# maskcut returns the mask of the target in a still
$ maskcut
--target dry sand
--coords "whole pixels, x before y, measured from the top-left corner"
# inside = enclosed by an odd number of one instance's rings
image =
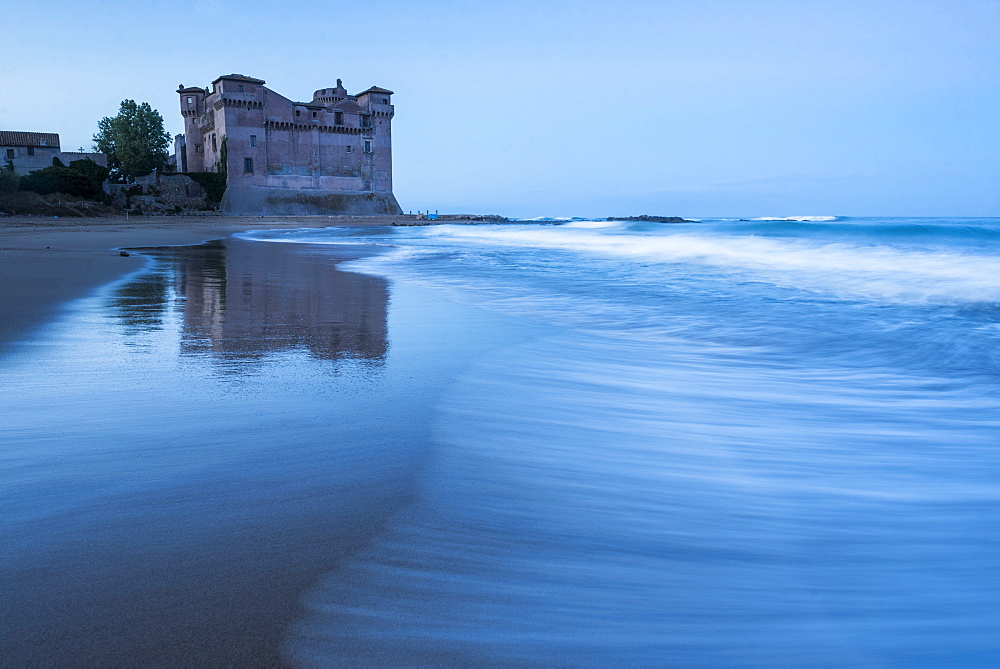
[[[30,337],[32,332],[50,318],[63,303],[86,295],[97,287],[143,267],[145,262],[141,255],[119,256],[119,248],[196,244],[206,240],[222,238],[241,230],[341,226],[373,226],[414,223],[413,216],[256,217],[233,217],[209,215],[174,217],[56,219],[29,217],[0,217],[0,353],[12,342]]]

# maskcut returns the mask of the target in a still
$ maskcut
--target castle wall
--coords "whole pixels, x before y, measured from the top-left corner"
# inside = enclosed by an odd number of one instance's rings
[[[401,209],[393,194],[354,192],[339,190],[278,188],[258,186],[231,186],[227,188],[220,208],[226,213],[236,215],[389,215],[401,213]]]
[[[401,211],[392,195],[391,120],[393,113],[389,90],[373,89],[359,96],[349,96],[338,80],[336,88],[317,90],[311,102],[295,102],[265,87],[262,81],[236,74],[217,79],[206,95],[199,89],[179,89],[186,126],[186,151],[189,171],[197,171],[198,160],[205,171],[214,171],[223,159],[223,137],[228,189],[221,208],[228,213],[276,213],[275,207],[300,213],[304,207],[314,213],[397,213]],[[197,134],[202,150],[193,160],[192,132]],[[323,207],[340,207],[344,211],[328,211]],[[186,110],[195,106],[196,115]],[[374,197],[346,197],[366,194]],[[204,98],[198,101],[198,90]]]

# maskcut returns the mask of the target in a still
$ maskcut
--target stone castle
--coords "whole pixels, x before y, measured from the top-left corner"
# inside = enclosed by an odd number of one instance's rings
[[[237,74],[218,77],[210,88],[178,87],[181,111],[185,124],[185,134],[177,136],[175,146],[177,169],[182,172],[226,171],[228,184],[221,208],[227,213],[296,215],[311,214],[397,214],[402,212],[392,192],[391,121],[395,112],[391,102],[392,91],[375,87],[350,96],[338,78],[336,87],[316,90],[310,102],[294,102],[265,87],[265,81]]]

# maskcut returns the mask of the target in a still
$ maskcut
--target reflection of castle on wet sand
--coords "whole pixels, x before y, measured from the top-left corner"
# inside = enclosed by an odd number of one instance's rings
[[[321,253],[300,252],[296,246],[277,243],[251,242],[232,239],[185,249],[177,258],[174,281],[176,295],[184,296],[182,350],[186,353],[206,353],[234,360],[258,359],[277,352],[307,349],[313,357],[324,359],[362,359],[382,362],[387,352],[387,320],[388,286],[384,280],[366,275],[337,271],[333,258]]]

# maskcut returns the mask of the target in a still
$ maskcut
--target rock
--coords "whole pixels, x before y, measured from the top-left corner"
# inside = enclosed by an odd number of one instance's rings
[[[645,222],[670,223],[691,223],[697,221],[692,221],[678,217],[673,216],[671,217],[660,216],[640,215],[642,216],[622,217],[608,217],[606,221],[622,221]]]

